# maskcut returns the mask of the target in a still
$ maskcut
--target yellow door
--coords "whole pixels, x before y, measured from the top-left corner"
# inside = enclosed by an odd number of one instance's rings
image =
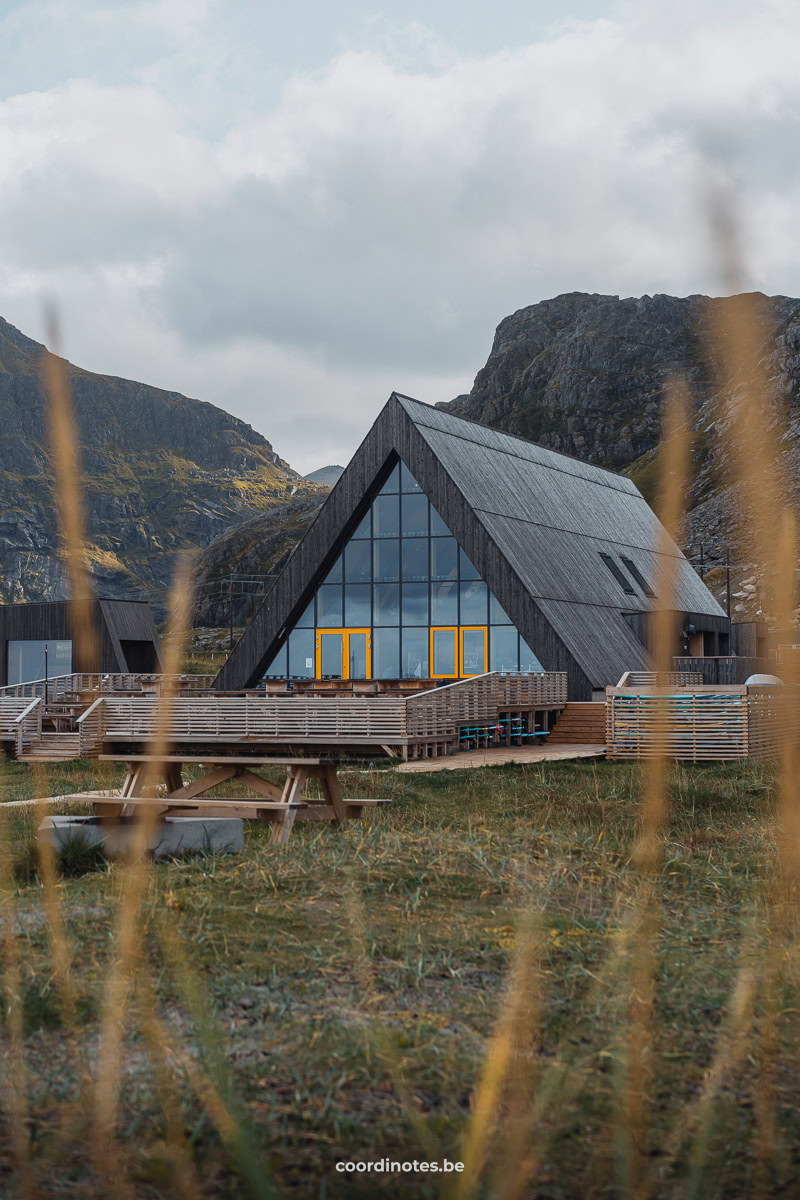
[[[460,673],[462,677],[476,676],[484,673],[488,670],[487,655],[487,627],[460,627]]]
[[[316,629],[316,677],[338,679],[371,679],[371,631],[367,628],[359,629]]]
[[[430,673],[432,678],[458,678],[458,632],[457,627],[430,627]]]

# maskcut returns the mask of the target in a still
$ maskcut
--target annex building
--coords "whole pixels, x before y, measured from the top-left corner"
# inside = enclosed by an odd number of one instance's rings
[[[445,682],[493,671],[566,671],[569,699],[582,700],[616,683],[624,671],[649,669],[648,615],[657,606],[658,555],[667,551],[675,560],[675,595],[685,639],[674,653],[728,654],[729,619],[675,544],[671,542],[631,479],[393,393],[219,674],[214,686],[225,691],[257,686],[263,678],[396,679],[419,678]]]
[[[160,640],[148,602],[96,599],[91,602],[91,626],[94,632],[91,648],[84,646],[77,635],[78,615],[75,603],[62,601],[0,605],[0,687],[78,673],[97,672],[112,673],[152,673],[162,671]]]

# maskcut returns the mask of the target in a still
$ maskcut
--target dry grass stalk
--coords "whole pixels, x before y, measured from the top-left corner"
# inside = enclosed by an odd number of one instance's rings
[[[725,446],[732,463],[748,521],[739,551],[743,559],[755,564],[769,591],[766,598],[777,623],[779,637],[793,628],[797,586],[797,527],[780,453],[780,439],[787,419],[777,403],[766,365],[768,333],[754,294],[736,294],[720,307],[714,337],[723,367],[724,383],[732,397]],[[757,1077],[753,1096],[756,1122],[755,1147],[755,1194],[768,1197],[777,1151],[775,1078],[779,1053],[779,990],[783,951],[793,958],[796,951],[794,919],[786,902],[797,895],[800,860],[800,819],[797,812],[797,664],[792,654],[783,665],[784,685],[775,699],[773,717],[778,723],[780,752],[778,903],[769,909],[769,942],[761,968],[761,1011]],[[722,199],[718,201],[712,219],[722,277],[728,290],[740,293],[745,276],[733,208]]]
[[[64,1023],[67,1034],[76,1050],[77,1015],[75,997],[71,983],[70,972],[72,953],[65,927],[58,888],[57,872],[54,847],[46,840],[37,838],[37,859],[43,894],[43,902],[52,954],[55,979],[58,990]],[[49,790],[47,765],[34,763],[32,767],[34,790],[37,795],[46,796]],[[45,817],[49,815],[47,806],[43,801],[35,807],[35,825],[38,829]]]
[[[42,368],[50,436],[50,453],[55,479],[54,499],[57,506],[66,559],[69,594],[74,606],[73,627],[80,661],[85,664],[97,664],[97,641],[92,619],[92,587],[86,552],[78,444],[69,386],[66,361],[57,354],[60,340],[58,322],[52,310],[47,318],[47,339],[51,350],[44,350]]]
[[[2,899],[0,914],[3,961],[2,996],[5,1005],[7,1037],[6,1048],[8,1067],[2,1086],[3,1105],[9,1121],[11,1149],[17,1176],[17,1183],[21,1200],[33,1199],[34,1193],[27,1119],[27,1074],[25,1060],[23,999],[20,955],[18,942],[17,911],[14,895],[13,863],[8,813],[4,805],[0,805],[0,895]]]
[[[367,913],[352,876],[347,891],[347,904],[348,926],[351,937],[354,970],[357,977],[366,1015],[368,1035],[380,1058],[389,1071],[393,1087],[401,1102],[405,1116],[430,1161],[441,1157],[441,1148],[437,1143],[407,1081],[400,1054],[380,1019],[378,989],[367,949],[369,942]]]
[[[633,854],[644,877],[640,906],[632,937],[629,1024],[626,1072],[621,1105],[618,1135],[623,1194],[641,1199],[650,1189],[648,1174],[649,1100],[654,1072],[654,1014],[657,941],[660,927],[657,882],[661,853],[661,838],[668,811],[668,765],[665,740],[656,743],[654,755],[647,764],[642,809],[642,830]],[[689,431],[688,394],[685,382],[673,380],[667,391],[664,408],[662,474],[659,502],[659,514],[663,528],[655,590],[660,604],[652,614],[651,648],[656,672],[670,672],[678,638],[675,542],[679,535],[688,475]],[[665,715],[657,728],[666,739],[669,687],[663,688]]]
[[[498,1129],[504,1093],[511,1077],[516,1056],[521,1053],[533,1057],[539,1010],[537,980],[542,938],[540,917],[529,909],[519,919],[507,989],[485,1055],[480,1078],[474,1095],[471,1118],[466,1134],[463,1154],[464,1170],[455,1183],[453,1193],[456,1200],[467,1200],[478,1191],[489,1148]],[[532,1175],[537,1164],[528,1158],[525,1135],[527,1131],[526,1112],[520,1108],[516,1113],[506,1148],[511,1153],[498,1182],[502,1188],[509,1190],[520,1170]],[[532,1068],[524,1090],[532,1093],[533,1075]],[[524,1100],[519,1089],[514,1099],[519,1107]],[[520,1088],[523,1080],[518,1076]]]
[[[112,1148],[117,1121],[121,1065],[121,1052],[126,1020],[126,1010],[140,956],[140,923],[142,903],[147,890],[150,867],[146,852],[150,833],[157,818],[155,806],[143,805],[138,810],[131,850],[131,860],[125,869],[117,919],[116,952],[107,983],[104,997],[100,1054],[97,1075],[93,1139],[97,1162],[102,1165],[107,1178],[115,1168],[115,1157]],[[179,563],[171,592],[169,637],[167,643],[165,670],[169,681],[177,673],[191,604],[191,583],[187,559]],[[173,696],[168,687],[159,700],[157,730],[149,750],[156,763],[162,762],[169,752],[169,725]]]
[[[153,1071],[158,1098],[165,1121],[167,1145],[169,1149],[177,1195],[183,1200],[198,1200],[202,1195],[202,1190],[187,1143],[182,1110],[179,1102],[177,1089],[169,1069],[170,1062],[176,1062],[179,1056],[174,1044],[157,1015],[157,1000],[148,971],[141,971],[138,981],[138,1023],[145,1042]]]
[[[188,1054],[181,1055],[181,1060],[196,1093],[211,1117],[238,1170],[255,1200],[275,1200],[278,1193],[268,1166],[255,1149],[255,1141],[244,1113],[238,1103],[220,1032],[216,1024],[203,987],[191,968],[178,935],[169,923],[161,915],[157,922],[157,928],[166,959],[193,1021],[205,1070]]]

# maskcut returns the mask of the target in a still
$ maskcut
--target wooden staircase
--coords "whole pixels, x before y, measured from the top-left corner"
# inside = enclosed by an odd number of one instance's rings
[[[26,747],[24,753],[19,756],[20,761],[38,761],[61,762],[76,759],[80,757],[79,733],[72,733],[44,732],[37,740]]]
[[[606,741],[606,704],[602,702],[571,702],[562,710],[547,740],[548,745],[561,744],[604,745]]]

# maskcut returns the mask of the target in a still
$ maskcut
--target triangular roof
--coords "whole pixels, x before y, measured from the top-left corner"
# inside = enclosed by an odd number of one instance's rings
[[[604,553],[630,558],[646,581],[655,581],[664,530],[631,479],[449,413],[394,392],[220,672],[215,686],[227,690],[255,685],[315,590],[364,513],[372,495],[400,456],[546,669],[568,671],[571,695],[613,683],[625,671],[649,667],[649,656],[623,613],[650,610],[651,604],[643,594],[626,595],[600,556]],[[686,612],[724,618],[723,611],[674,543],[669,544],[676,560],[675,607]]]

